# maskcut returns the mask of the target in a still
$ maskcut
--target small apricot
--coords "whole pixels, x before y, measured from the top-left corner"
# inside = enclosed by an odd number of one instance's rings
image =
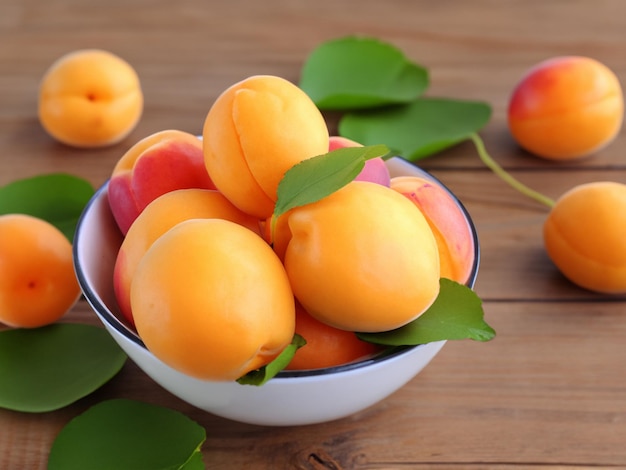
[[[438,245],[441,268],[441,276],[462,283],[467,283],[474,265],[474,239],[466,217],[458,202],[454,199],[446,189],[432,181],[418,176],[397,176],[391,179],[390,187],[404,196],[412,202],[422,211],[432,230]]]
[[[252,231],[233,222],[220,219],[191,219],[178,224],[156,240],[148,250],[137,267],[131,286],[131,306],[138,334],[155,356],[176,370],[200,379],[223,381],[234,380],[270,362],[292,341],[295,325],[295,303],[290,284],[282,264],[265,241]]]
[[[247,78],[231,86],[220,95],[209,110],[203,126],[203,148],[206,167],[217,188],[236,206],[246,212],[264,220],[272,214],[277,195],[277,187],[285,172],[300,161],[328,152],[329,138],[326,123],[321,113],[308,96],[294,84],[280,77],[259,75]]]
[[[522,148],[540,157],[557,160],[575,159],[590,155],[612,142],[621,128],[624,110],[622,90],[616,75],[605,65],[591,58],[576,56],[564,56],[554,58],[538,63],[525,74],[515,88],[509,101],[508,114],[508,124],[512,135]]]
[[[21,214],[8,214],[0,216],[0,322],[12,327],[34,328],[53,323],[62,317],[77,302],[81,291],[74,271],[71,244],[62,232],[47,221],[32,216]]]
[[[372,355],[382,350],[381,346],[361,340],[352,332],[335,328],[316,319],[305,311],[300,304],[296,302],[296,315],[295,332],[300,335],[306,340],[306,344],[298,349],[285,370],[309,370],[337,366],[354,362]]]
[[[578,286],[601,293],[614,294],[626,293],[626,185],[615,182],[596,182],[579,185],[571,189],[560,197],[553,206],[544,224],[543,233],[545,249],[551,259],[564,276]]]
[[[285,215],[291,236],[284,252],[284,264],[296,298],[310,315],[336,328],[360,332],[374,332],[395,329],[418,317],[433,303],[439,292],[440,266],[436,240],[422,212],[401,194],[385,186],[370,182],[354,181],[317,202],[294,208]]]
[[[127,136],[136,126],[143,112],[143,95],[137,73],[130,64],[118,56],[107,51],[95,49],[83,49],[66,54],[55,61],[45,73],[39,87],[38,112],[39,120],[44,128],[52,137],[65,144],[78,147],[100,147],[115,144]]]
[[[215,190],[197,189],[181,189],[168,192],[149,203],[133,223],[127,233],[118,252],[114,269],[113,282],[115,295],[121,312],[131,325],[134,323],[130,305],[130,285],[137,266],[148,248],[162,235],[168,230],[184,220],[196,218],[219,218],[232,221],[248,228],[260,235],[260,225],[257,219],[240,211],[229,202],[222,194]]]
[[[126,234],[131,224],[150,202],[169,191],[189,188],[216,189],[205,168],[201,141],[194,135],[180,130],[164,130],[152,134],[135,143],[117,162],[112,172],[108,190],[109,203],[115,219],[122,233]]]

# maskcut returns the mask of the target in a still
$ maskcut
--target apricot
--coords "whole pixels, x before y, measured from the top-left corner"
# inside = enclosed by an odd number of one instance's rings
[[[143,94],[137,73],[130,64],[118,56],[107,51],[95,49],[83,49],[66,54],[55,61],[46,71],[39,86],[38,117],[43,127],[52,137],[65,144],[78,147],[100,147],[114,144],[125,138],[136,126],[143,112]]]
[[[306,344],[298,349],[285,370],[309,370],[337,366],[354,362],[372,355],[381,350],[380,346],[359,339],[354,332],[338,329],[319,321],[305,311],[300,304],[296,302],[296,315],[295,332],[300,335],[306,340]]]
[[[148,204],[129,229],[119,249],[114,268],[113,283],[115,295],[121,312],[132,326],[134,322],[130,304],[130,285],[137,266],[148,248],[162,235],[168,230],[184,220],[196,218],[218,218],[232,221],[250,229],[260,235],[260,225],[257,219],[240,211],[229,202],[222,194],[215,190],[195,189],[181,189],[168,192]]]
[[[377,157],[366,161],[363,169],[355,179],[359,181],[369,181],[384,185],[389,187],[390,181],[390,174],[383,158],[381,157]],[[347,138],[339,136],[330,136],[329,141],[329,151],[347,147],[359,147],[363,145]]]
[[[319,320],[339,329],[362,332],[387,331],[401,326],[420,316],[432,303],[439,293],[440,265],[436,240],[424,216],[418,208],[398,192],[372,182],[355,181],[317,202],[294,208],[285,215],[291,235],[284,254],[284,264],[295,295],[307,312]]]
[[[33,328],[53,323],[62,317],[76,302],[80,295],[80,289],[74,271],[71,245],[63,233],[47,221],[32,216],[21,214],[7,214],[0,216],[0,322],[12,327]]]
[[[138,334],[156,357],[178,371],[200,379],[223,381],[233,380],[270,362],[292,341],[295,325],[295,308],[293,294],[284,267],[266,242],[252,231],[233,222],[220,219],[191,219],[178,224],[157,239],[147,251],[137,267],[131,286],[131,306]]]
[[[544,244],[548,255],[563,275],[578,286],[601,293],[614,294],[626,293],[626,245],[624,237],[626,233],[626,185],[615,182],[595,182],[576,186],[561,196],[554,204],[544,224],[543,231]]]
[[[557,160],[563,160],[580,158],[596,152],[614,140],[622,125],[624,106],[621,86],[615,74],[603,64],[591,58],[576,56],[562,56],[540,62],[529,70],[515,87],[509,102],[508,113],[508,124],[512,135],[522,148],[540,157]]]
[[[328,130],[323,116],[308,96],[295,85],[280,77],[259,75],[247,78],[231,86],[220,95],[209,110],[203,126],[203,146],[206,168],[216,186],[232,203],[243,211],[262,219],[269,217],[273,211],[278,184],[287,170],[301,161],[328,152],[329,141]]]
[[[472,270],[474,262],[474,240],[465,215],[456,199],[440,185],[430,180],[417,176],[398,176],[391,179],[390,187],[404,196],[412,202],[421,210],[429,224],[437,242],[442,277],[450,279],[460,283],[467,283]]]
[[[286,216],[282,216],[276,222],[274,229],[274,233],[270,233],[272,216],[267,220],[265,226],[266,230],[264,235],[269,243],[271,243],[278,256],[283,260],[287,244],[291,237],[291,233],[288,226]],[[383,158],[377,157],[366,161],[364,167],[360,173],[355,177],[355,181],[368,181],[390,187],[390,173]],[[329,136],[329,151],[349,147],[359,147],[363,145],[342,136]]]
[[[331,135],[329,138],[329,152],[340,148],[353,147],[359,147],[363,145],[360,143],[342,136]]]
[[[135,143],[118,161],[113,169],[108,189],[109,204],[115,219],[122,233],[126,234],[131,224],[150,202],[169,191],[192,188],[207,189],[216,189],[205,168],[201,141],[195,136],[189,133],[177,130],[163,130],[150,135]]]

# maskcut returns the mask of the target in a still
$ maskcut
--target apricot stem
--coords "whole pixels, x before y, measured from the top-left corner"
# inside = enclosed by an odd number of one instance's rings
[[[273,213],[270,219],[270,238],[269,243],[272,248],[274,247],[275,235],[278,217],[274,214]]]
[[[484,143],[477,133],[472,133],[470,137],[477,149],[480,158],[483,163],[505,182],[521,193],[533,199],[538,202],[551,208],[554,206],[555,202],[554,200],[526,186],[504,170],[489,154],[486,150]]]

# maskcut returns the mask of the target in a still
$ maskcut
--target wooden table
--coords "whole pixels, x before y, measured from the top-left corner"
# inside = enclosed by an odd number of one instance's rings
[[[589,159],[563,165],[544,161],[520,151],[507,132],[506,109],[510,91],[523,72],[536,62],[555,55],[575,54],[592,56],[612,68],[626,85],[626,2],[618,0],[539,1],[448,1],[356,0],[352,1],[234,0],[213,3],[199,0],[156,1],[3,0],[0,6],[0,184],[45,172],[68,171],[101,185],[125,149],[144,136],[170,127],[197,133],[212,102],[225,87],[252,74],[275,74],[296,82],[305,57],[321,41],[353,33],[376,36],[391,42],[431,70],[430,95],[485,100],[494,107],[493,119],[481,133],[491,154],[520,180],[553,198],[578,183],[603,179],[626,182],[626,134],[622,132],[611,146]],[[127,397],[167,406],[187,414],[206,428],[209,437],[203,448],[207,469],[345,468],[384,469],[626,467],[626,298],[595,295],[569,284],[555,269],[542,249],[541,228],[547,210],[508,187],[481,164],[471,143],[465,143],[421,163],[457,193],[475,220],[482,247],[482,262],[476,290],[483,299],[487,318],[499,334],[491,343],[450,342],[419,376],[386,400],[352,417],[324,424],[287,428],[262,427],[231,422],[202,412],[168,394],[129,361],[121,373],[94,394],[65,409],[46,414],[24,414],[0,409],[0,469],[45,469],[49,448],[59,430],[73,417],[99,401],[114,397]],[[136,130],[119,145],[99,150],[76,150],[56,143],[42,131],[36,117],[37,89],[40,78],[51,62],[66,52],[83,47],[105,48],[126,58],[140,74],[145,94],[145,113]],[[96,317],[82,300],[65,320],[97,324]]]

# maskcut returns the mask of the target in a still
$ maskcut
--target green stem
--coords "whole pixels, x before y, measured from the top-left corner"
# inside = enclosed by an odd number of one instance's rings
[[[517,180],[503,169],[488,153],[481,138],[474,132],[470,137],[477,149],[479,155],[483,163],[505,182],[518,191],[540,203],[552,208],[556,204],[554,200],[528,187]]]

